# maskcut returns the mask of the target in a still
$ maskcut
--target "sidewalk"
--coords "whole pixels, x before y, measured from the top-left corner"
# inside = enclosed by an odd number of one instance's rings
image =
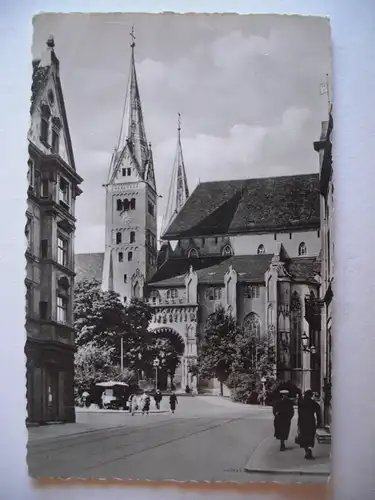
[[[294,439],[297,433],[297,422],[295,417],[292,422],[291,431],[288,442],[286,444],[287,449],[283,452],[279,452],[280,443],[272,435],[261,441],[252,454],[245,467],[245,471],[251,473],[285,474],[294,475],[316,475],[329,476],[331,468],[330,456],[331,450],[331,445],[327,444],[318,444],[315,440],[315,445],[313,452],[315,459],[310,461],[304,459],[304,450],[294,443]]]

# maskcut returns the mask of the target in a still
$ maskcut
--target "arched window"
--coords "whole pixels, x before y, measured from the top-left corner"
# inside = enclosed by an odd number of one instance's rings
[[[255,299],[260,297],[260,289],[259,285],[247,285],[245,288],[244,294],[245,298]]]
[[[117,211],[121,211],[123,206],[122,200],[118,199],[117,200]]]
[[[119,252],[118,257],[119,262],[123,262],[123,252]]]
[[[298,249],[298,255],[301,256],[306,256],[307,254],[307,247],[305,243],[303,242],[301,242]]]
[[[153,290],[150,295],[150,301],[151,299],[152,303],[154,303],[158,302],[160,299],[160,295],[158,291],[157,290]]]
[[[291,348],[292,368],[301,368],[302,366],[301,344],[302,312],[301,300],[299,294],[295,291],[294,291],[291,298],[290,316],[291,340]]]
[[[177,289],[170,289],[168,290],[167,291],[167,299],[176,299],[178,297],[178,293]]]
[[[133,252],[129,251],[131,252],[128,252],[128,260],[129,262],[132,261],[133,257]]]
[[[249,335],[258,338],[260,337],[260,321],[258,315],[252,312],[245,317],[243,327],[244,327],[244,331]]]
[[[135,232],[133,231],[131,232],[130,233],[130,243],[134,243],[135,241]]]
[[[233,253],[231,247],[228,245],[227,245],[223,248],[222,255],[225,256],[232,256]]]
[[[121,232],[117,232],[116,235],[116,244],[120,244],[122,241],[122,236]]]
[[[129,201],[128,199],[124,199],[123,204],[123,210],[127,211],[128,209],[129,211]]]
[[[257,254],[265,254],[265,248],[263,244],[259,245],[259,246],[257,250]]]
[[[136,199],[134,198],[132,198],[130,202],[130,208],[131,210],[135,210],[136,206]]]
[[[188,254],[188,258],[198,258],[199,256],[197,249],[193,248],[191,249],[190,250]]]

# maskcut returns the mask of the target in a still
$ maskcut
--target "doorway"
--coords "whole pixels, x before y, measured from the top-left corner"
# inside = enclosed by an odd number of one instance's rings
[[[59,420],[59,381],[58,370],[53,367],[51,368],[47,368],[46,372],[47,392],[47,421],[53,422]]]

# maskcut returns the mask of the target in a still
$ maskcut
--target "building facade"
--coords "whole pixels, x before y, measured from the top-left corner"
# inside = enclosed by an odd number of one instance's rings
[[[76,171],[59,70],[59,63],[54,50],[54,40],[50,36],[42,58],[33,62],[32,101],[30,110],[31,120],[28,136],[28,174],[27,221],[25,231],[27,239],[26,260],[27,264],[26,287],[26,325],[27,337],[25,349],[27,361],[27,402],[29,423],[45,423],[51,421],[75,422],[74,401],[74,351],[73,312],[75,206],[76,197],[82,193],[78,185],[83,181]]]
[[[331,108],[328,121],[322,123],[322,131],[320,139],[314,143],[314,150],[319,153],[320,168],[321,220],[321,244],[322,248],[321,259],[321,281],[320,300],[318,306],[321,311],[321,393],[323,397],[323,419],[326,426],[330,426],[331,422],[331,402],[332,380],[332,320],[334,277],[334,241],[333,237],[334,227],[333,222],[334,200],[333,168],[332,159],[332,139],[333,125],[332,110]]]
[[[147,144],[134,58],[134,41],[132,41],[128,99],[119,141],[112,159],[106,190],[106,240],[104,253],[76,255],[77,279],[98,279],[105,290],[114,290],[126,301],[134,297],[141,297],[148,301],[154,311],[150,327],[156,334],[173,338],[183,356],[174,381],[178,389],[198,383],[189,370],[196,361],[207,318],[221,304],[251,333],[271,339],[277,350],[276,372],[280,378],[293,381],[303,389],[320,390],[320,365],[310,352],[303,349],[302,338],[309,329],[305,297],[318,296],[320,284],[320,199],[318,174],[202,183],[189,195],[182,148],[180,119],[178,125],[177,147],[166,210],[163,220],[161,247],[156,254],[156,230],[157,196],[151,149]],[[216,390],[218,383],[209,381],[206,390]]]

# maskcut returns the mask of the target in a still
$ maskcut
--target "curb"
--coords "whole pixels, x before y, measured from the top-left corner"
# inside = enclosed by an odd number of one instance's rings
[[[106,413],[123,414],[127,414],[131,416],[131,413],[127,410],[113,410],[97,409],[89,410],[91,409],[85,410],[81,410],[81,409],[75,412],[83,414],[86,413]],[[152,410],[148,412],[150,413],[148,414],[160,414],[169,413],[169,410],[162,410],[158,411],[154,410]],[[139,411],[136,411],[135,414],[140,414],[143,412]]]
[[[270,474],[270,475],[274,474],[283,475],[294,475],[319,476],[323,476],[328,478],[330,476],[330,472],[326,471],[318,471],[299,469],[265,469],[249,468],[245,466],[244,470],[248,473]]]

